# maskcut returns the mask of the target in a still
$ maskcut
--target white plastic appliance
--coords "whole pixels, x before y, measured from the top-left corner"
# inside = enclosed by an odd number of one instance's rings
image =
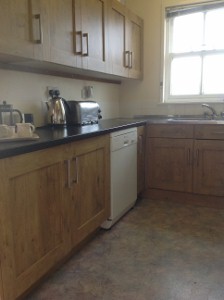
[[[101,226],[103,229],[108,229],[116,222],[129,210],[134,206],[137,198],[137,128],[135,127],[133,128],[127,129],[114,132],[110,134],[111,164],[111,214],[109,218]]]

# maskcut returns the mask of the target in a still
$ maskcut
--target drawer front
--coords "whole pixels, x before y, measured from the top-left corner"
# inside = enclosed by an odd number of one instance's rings
[[[174,138],[193,138],[194,134],[194,126],[191,124],[148,124],[147,129],[147,137],[155,137]]]
[[[209,139],[220,140],[224,140],[224,125],[219,125],[212,124],[208,125],[196,125],[195,128],[195,138],[198,139]]]

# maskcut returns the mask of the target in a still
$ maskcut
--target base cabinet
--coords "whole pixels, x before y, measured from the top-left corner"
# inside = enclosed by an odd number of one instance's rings
[[[223,170],[224,158],[224,141],[220,140],[197,140],[194,145],[195,151],[195,161],[193,177],[193,190],[195,193],[209,195],[224,196],[224,174]]]
[[[26,291],[45,274],[65,257],[74,247],[91,233],[96,230],[109,215],[109,136],[103,136],[47,149],[0,160],[1,179],[0,184],[0,209],[1,213],[0,234],[0,300],[15,300]]]
[[[154,189],[188,193],[202,195],[215,196],[219,197],[224,195],[224,174],[222,168],[224,161],[224,143],[223,139],[224,135],[223,129],[219,126],[213,125],[206,126],[200,125],[166,125],[149,125],[148,129],[147,148],[147,162],[146,166],[147,184],[147,189]]]
[[[189,139],[184,140],[184,139],[155,138],[154,138],[148,140],[148,153],[149,157],[148,166],[148,185],[150,188],[154,188],[172,190],[187,192],[192,192],[192,167],[190,159],[190,150],[192,152],[193,140]]]
[[[71,145],[71,150],[72,154],[70,162],[71,164],[71,179],[70,187],[68,190],[68,197],[70,200],[70,208],[71,224],[70,228],[71,232],[71,247],[75,246],[86,237],[101,225],[101,223],[109,217],[110,213],[110,202],[109,171],[110,168],[109,163],[109,136],[105,136],[84,141],[78,144]]]
[[[1,261],[4,299],[15,299],[25,291],[54,265],[58,261],[65,255],[66,251],[65,209],[63,195],[63,169],[64,167],[61,147],[55,149],[45,150],[9,158],[1,161],[1,173],[5,175],[2,183],[1,181],[1,218],[3,217],[4,226],[1,231]]]

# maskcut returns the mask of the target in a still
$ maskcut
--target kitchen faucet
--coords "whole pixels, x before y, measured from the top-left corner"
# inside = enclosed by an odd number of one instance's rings
[[[204,103],[203,102],[202,107],[205,107],[209,109],[212,113],[211,115],[212,119],[216,119],[214,118],[219,116],[218,115],[215,109],[208,104]]]

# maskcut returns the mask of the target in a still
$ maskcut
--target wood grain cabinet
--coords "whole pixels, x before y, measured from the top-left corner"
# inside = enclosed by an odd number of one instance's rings
[[[43,59],[42,29],[41,25],[42,19],[41,3],[40,0],[0,0],[0,8],[1,6],[0,15],[1,22],[0,31],[0,48],[1,60],[8,59],[8,55],[17,56],[21,58],[32,58]]]
[[[78,60],[78,56],[75,50],[75,25],[74,21],[75,9],[76,8],[73,0],[41,0],[42,6],[43,22],[42,20],[43,40],[43,44],[45,52],[44,60],[47,62],[51,62],[66,66],[75,67],[79,66]]]
[[[110,170],[109,161],[109,136],[106,135],[101,137],[89,139],[78,143],[71,144],[71,152],[70,159],[67,163],[69,164],[69,183],[67,191],[67,196],[70,202],[70,212],[71,224],[70,228],[71,232],[71,246],[73,247],[85,238],[100,226],[102,222],[108,218],[110,214],[110,199],[109,174]]]
[[[110,214],[109,194],[109,137],[107,135],[89,139],[26,154],[0,160],[0,172],[5,175],[0,177],[0,210],[1,214],[0,225],[0,300],[14,300],[24,293],[55,265],[65,258],[78,243],[87,238],[89,234],[95,231]]]
[[[1,60],[16,61],[23,65],[23,60],[32,59],[29,64],[32,66],[34,62],[51,62],[68,66],[77,66],[77,59],[74,48],[73,0],[15,0],[0,0],[1,11],[0,12],[1,21],[0,36],[0,48]]]
[[[115,0],[111,0],[109,22],[110,22],[109,29],[109,35],[110,55],[112,62],[112,73],[120,76],[140,79],[142,76],[142,45],[143,25],[143,20],[134,14],[124,6]]]
[[[141,19],[116,0],[4,0],[0,0],[1,11],[0,12],[1,23],[0,34],[0,61],[13,63],[18,62],[20,67],[28,67],[49,69],[54,71],[75,72],[75,69],[69,69],[64,67],[77,67],[76,72],[82,73],[82,69],[92,71],[132,78],[141,78],[142,74],[142,45],[143,23]]]
[[[201,195],[224,196],[224,174],[222,168],[224,161],[224,141],[222,140],[224,136],[224,131],[222,127],[217,125],[149,125],[148,129],[147,148],[147,165],[146,169],[147,179],[147,188],[189,193]]]
[[[193,189],[195,193],[198,193],[208,195],[224,196],[224,174],[223,170],[224,156],[224,130],[223,125],[203,125],[195,126],[195,132],[194,155],[194,164],[193,183],[194,181]]]
[[[150,188],[154,188],[172,190],[186,192],[192,192],[192,167],[190,159],[190,151],[192,151],[193,144],[193,140],[182,139],[160,138],[152,138],[148,140],[148,153],[149,157],[147,169],[148,169],[148,185]]]
[[[96,71],[105,72],[109,72],[108,47],[108,0],[73,0],[74,6],[74,18],[75,52],[78,57],[78,66],[82,68]]]
[[[1,174],[3,174],[0,185],[1,218],[2,224],[0,232],[1,246],[0,256],[1,260],[2,276],[4,296],[4,300],[15,299],[25,291],[63,257],[66,252],[68,236],[66,232],[65,213],[66,208],[65,206],[63,192],[64,180],[64,165],[63,154],[67,151],[62,147],[50,149],[8,158],[0,161]]]

